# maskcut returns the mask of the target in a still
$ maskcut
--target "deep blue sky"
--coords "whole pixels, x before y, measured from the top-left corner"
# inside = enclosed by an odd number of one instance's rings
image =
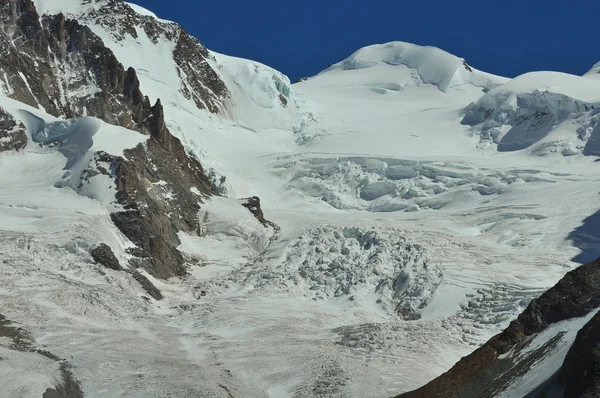
[[[536,70],[551,70],[582,74],[600,59],[600,0],[576,0],[570,1],[508,0],[498,1],[486,0],[430,1],[374,0],[358,2],[334,0],[306,0],[299,2],[280,0],[130,0],[156,13],[160,17],[178,22],[210,49],[222,53],[259,61],[286,74],[293,80],[303,76],[312,76],[324,69],[331,63],[338,62],[363,46],[397,40],[438,47],[463,58],[474,67],[492,73],[509,77]]]

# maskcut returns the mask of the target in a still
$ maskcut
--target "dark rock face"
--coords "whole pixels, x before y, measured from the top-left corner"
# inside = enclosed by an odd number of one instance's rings
[[[466,60],[463,60],[463,65],[466,70],[470,72],[473,72],[472,68],[467,64]]]
[[[580,330],[574,343],[565,359],[559,378],[557,386],[554,386],[554,390],[564,390],[563,398],[568,398],[583,397],[587,398],[600,397],[600,313],[598,313]]]
[[[118,261],[111,248],[105,244],[101,244],[92,249],[90,253],[95,262],[113,270],[122,271],[123,269]],[[130,273],[132,276],[150,296],[157,300],[161,300],[163,297],[159,289],[146,277],[136,270],[126,270],[126,272]]]
[[[96,263],[100,264],[108,268],[115,270],[122,270],[119,262],[112,250],[108,245],[102,243],[91,250],[90,254]]]
[[[283,107],[287,107],[288,103],[288,101],[286,97],[282,94],[279,94],[279,99]]]
[[[156,300],[159,301],[163,299],[163,296],[159,289],[146,277],[134,269],[131,273],[132,277],[137,281],[148,294]]]
[[[537,299],[532,300],[527,309],[501,333],[471,354],[463,358],[450,370],[436,379],[419,389],[399,396],[408,398],[417,397],[447,398],[458,397],[494,397],[511,380],[523,373],[557,341],[551,341],[545,346],[518,362],[513,358],[498,358],[512,350],[517,352],[526,347],[532,336],[547,329],[551,325],[564,320],[581,317],[600,307],[600,259],[582,266],[568,273],[554,286]],[[597,350],[600,322],[597,315],[580,332],[563,365],[565,383],[569,384],[569,391],[592,391],[599,386],[596,382],[598,373],[594,373],[600,364]],[[563,396],[580,396],[576,394]],[[581,373],[583,366],[586,372]]]
[[[59,367],[61,379],[54,388],[49,388],[43,393],[43,398],[80,398],[84,397],[80,384],[74,377],[72,373],[70,364],[65,360],[58,357],[50,352],[44,350],[36,349],[33,338],[23,329],[14,325],[2,315],[0,313],[0,337],[7,340],[10,344],[6,347],[15,351],[35,353],[56,362],[60,363]]]
[[[17,124],[13,117],[1,108],[0,109],[0,152],[9,151],[19,151],[26,147],[28,141],[25,126],[21,123]]]
[[[179,34],[176,47],[173,53],[173,57],[178,67],[179,78],[182,82],[181,91],[188,99],[193,99],[199,109],[207,109],[213,113],[218,113],[221,107],[223,99],[228,97],[229,93],[225,85],[218,75],[207,62],[209,55],[208,51],[198,40],[191,36],[181,27],[179,27]]]
[[[117,41],[130,40],[139,38],[136,27],[140,27],[154,43],[164,40],[176,43],[173,53],[173,58],[176,64],[181,84],[179,89],[186,98],[194,101],[199,109],[206,109],[213,113],[218,113],[223,107],[223,102],[230,95],[225,85],[217,73],[210,65],[207,60],[211,57],[207,49],[198,40],[187,33],[184,28],[177,24],[160,21],[150,16],[137,14],[130,6],[120,0],[96,0],[96,7],[90,9],[83,15],[73,16],[84,24],[88,22],[103,27]]]
[[[165,125],[162,105],[158,102],[151,110],[152,115],[146,122],[151,135],[147,143],[125,152],[126,161],[121,158],[116,169],[117,199],[124,206],[124,211],[113,213],[111,218],[115,224],[127,237],[144,251],[151,260],[142,262],[145,269],[152,275],[159,278],[166,278],[185,275],[184,258],[177,249],[180,243],[177,232],[181,231],[194,233],[199,232],[198,214],[202,198],[211,194],[210,183],[205,175],[202,167],[196,159],[189,157],[179,139],[171,135]]]
[[[144,98],[141,94],[135,70],[125,70],[114,55],[90,29],[73,20],[66,19],[62,14],[41,18],[30,0],[3,0],[0,4],[0,27],[0,46],[7,50],[0,59],[0,72],[5,78],[1,83],[8,96],[34,107],[41,107],[50,114],[59,117],[71,118],[82,115],[95,116],[107,122],[132,129],[137,127],[134,121],[143,119]]]
[[[271,227],[275,229],[275,230],[279,230],[279,226],[278,226],[272,222],[265,219],[263,212],[261,207],[260,198],[256,196],[248,198],[242,199],[242,206],[246,207],[264,227]]]

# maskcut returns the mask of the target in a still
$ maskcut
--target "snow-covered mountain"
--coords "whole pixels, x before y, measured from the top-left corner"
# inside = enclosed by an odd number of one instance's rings
[[[597,216],[599,90],[591,72],[582,77],[542,71],[509,79],[480,72],[464,60],[439,49],[398,42],[365,47],[314,77],[293,85],[285,75],[259,63],[211,52],[178,25],[138,6],[118,0],[7,0],[0,2],[0,212],[0,352],[1,396],[180,397],[196,396],[293,397],[389,397],[417,388],[434,379],[506,327],[519,313],[530,314],[537,301],[531,301],[585,259],[595,259],[600,253]],[[534,347],[546,347],[548,363],[495,388],[494,394],[515,397],[542,384],[567,354],[591,346],[574,334],[593,317],[598,306],[590,299],[584,307],[568,302],[562,316],[502,344],[512,364],[527,365]]]
[[[368,46],[359,50],[343,61],[333,65],[322,73],[338,70],[352,70],[369,69],[368,73],[373,79],[378,74],[390,78],[390,74],[403,73],[404,79],[394,76],[394,83],[399,87],[408,85],[429,84],[437,86],[440,90],[445,91],[451,88],[468,84],[488,89],[504,83],[509,80],[477,70],[468,65],[466,61],[435,47],[424,47],[409,43],[401,42],[392,42],[384,44]],[[396,86],[391,85],[389,89],[393,91]],[[396,68],[403,65],[405,68]]]
[[[595,78],[600,78],[600,62],[598,62],[583,76],[585,77],[592,78],[597,79]]]

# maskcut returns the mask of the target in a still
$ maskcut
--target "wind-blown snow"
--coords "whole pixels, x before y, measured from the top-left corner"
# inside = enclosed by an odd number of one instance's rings
[[[303,102],[295,92],[288,77],[277,71],[265,65],[252,61],[211,52],[215,59],[217,71],[230,89],[232,98],[230,106],[231,118],[238,124],[249,129],[256,131],[268,129],[283,129],[288,130],[292,129],[301,117]]]
[[[181,245],[179,250],[196,261],[201,263],[203,267],[210,266],[235,268],[245,264],[260,255],[268,246],[274,232],[271,228],[266,228],[245,208],[241,206],[238,200],[219,197],[214,197],[202,204],[202,209],[199,215],[201,226],[200,236],[191,236],[180,232]]]
[[[83,179],[82,175],[87,168],[96,169],[96,152],[103,152],[116,156],[122,156],[125,149],[132,148],[146,141],[147,137],[120,127],[109,125],[95,118],[87,117],[70,120],[57,119],[38,110],[4,97],[0,97],[0,106],[26,125],[30,142],[23,153],[0,153],[0,166],[6,174],[2,180],[5,187],[0,195],[0,207],[2,214],[0,218],[0,231],[11,231],[26,234],[35,232],[44,235],[49,243],[60,245],[70,245],[77,241],[81,232],[95,225],[93,229],[86,233],[88,245],[104,242],[114,247],[120,257],[130,244],[110,223],[109,212],[122,208],[117,204],[115,176],[96,173],[90,178]],[[109,171],[110,165],[104,165]]]

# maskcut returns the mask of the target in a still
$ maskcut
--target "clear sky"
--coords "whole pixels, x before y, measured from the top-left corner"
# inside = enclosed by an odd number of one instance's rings
[[[581,75],[600,59],[600,0],[547,1],[529,0],[430,1],[374,0],[357,2],[334,0],[306,0],[299,2],[280,0],[132,0],[163,18],[178,22],[210,49],[225,54],[256,60],[285,73],[293,80],[299,77],[315,75],[330,64],[342,60],[358,49],[367,45],[397,40],[438,47],[463,58],[477,69],[496,74],[511,77],[530,71],[541,70],[561,71]]]

